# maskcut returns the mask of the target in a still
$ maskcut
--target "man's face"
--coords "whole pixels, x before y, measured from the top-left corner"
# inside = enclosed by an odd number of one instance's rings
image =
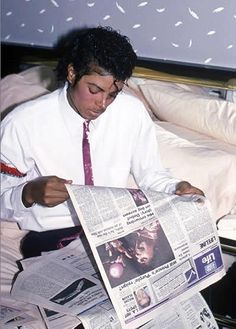
[[[136,298],[139,305],[143,307],[148,306],[150,303],[150,297],[143,288],[136,291]]]
[[[142,241],[138,243],[135,248],[135,257],[138,263],[145,265],[149,265],[153,258],[154,254],[154,245],[153,243],[149,243],[146,241]]]
[[[94,120],[103,113],[106,109],[114,100],[123,87],[123,81],[116,81],[112,75],[107,75],[103,76],[95,72],[89,75],[85,75],[70,88],[68,92],[70,93],[68,99],[74,109],[79,112],[82,117],[87,120]],[[70,102],[70,97],[73,100]]]

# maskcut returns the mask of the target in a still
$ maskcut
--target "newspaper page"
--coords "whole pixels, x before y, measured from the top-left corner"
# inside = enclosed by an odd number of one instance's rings
[[[67,188],[90,245],[109,295],[121,323],[122,328],[136,328],[146,323],[167,310],[172,301],[179,302],[183,299],[191,296],[221,278],[225,273],[223,265],[220,246],[215,224],[212,219],[208,201],[198,196],[177,196],[149,190],[112,188],[90,186],[68,185]]]
[[[190,297],[182,301],[179,303],[175,303],[172,307],[168,308],[168,312],[163,312],[157,317],[141,327],[143,329],[159,329],[163,328],[168,329],[184,329],[217,329],[219,328],[215,319],[209,307],[199,292]]]
[[[58,312],[39,306],[38,307],[41,315],[47,329],[70,329],[74,328],[80,324],[81,322],[78,317],[65,314]],[[80,264],[82,268],[84,265],[83,257],[84,249],[81,240],[78,240],[77,245],[75,245],[75,248],[66,248],[57,252],[54,252],[54,256],[57,257],[59,256],[57,254],[61,255],[60,259],[64,260],[69,260],[68,266],[71,266],[71,262],[76,263],[72,260],[74,252],[78,253],[78,247],[81,248],[82,246]],[[42,253],[42,256],[23,259],[21,261],[22,268],[25,269],[32,264],[40,260],[46,256],[43,256],[53,253],[51,252]],[[88,258],[88,262],[91,263],[89,260]]]
[[[11,294],[14,298],[46,308],[53,311],[70,315],[75,316],[84,311],[108,298],[107,294],[100,281],[91,275],[74,266],[68,266],[68,260],[64,259],[65,257],[61,257],[52,253],[43,257],[39,260],[31,262],[23,272],[20,272],[15,281],[12,288]],[[65,256],[70,260],[70,255]]]
[[[199,292],[191,297],[183,300],[179,303],[173,303],[168,305],[168,309],[164,312],[159,313],[149,322],[137,328],[144,329],[194,329],[219,329],[219,328],[209,307]],[[80,319],[85,329],[122,329],[121,324],[113,307],[111,302],[107,300],[85,312],[80,315]]]
[[[37,325],[42,319],[40,314],[36,306],[31,304],[28,304],[14,300],[8,293],[1,292],[0,304],[0,328],[5,329],[13,329],[21,327],[22,328],[28,325],[32,328],[33,327],[39,329],[44,329],[47,328],[43,325],[39,327]]]
[[[116,329],[121,328],[120,322],[110,301],[108,299],[98,304],[86,311],[82,313],[77,317],[73,317],[65,314],[46,309],[46,308],[39,307],[43,318],[48,328],[49,329],[70,329],[81,321],[85,329],[109,329],[107,328]],[[53,255],[54,259],[57,259],[65,263],[68,267],[82,270],[84,272],[92,276],[101,280],[95,260],[87,240],[85,236],[81,236],[80,239],[73,241],[68,245],[62,249],[56,250],[49,253]],[[42,258],[47,257],[48,253],[43,253],[43,256],[25,259],[24,258],[21,262],[23,269],[25,269],[30,265]]]
[[[17,309],[7,305],[0,305],[0,326],[2,329],[6,328],[11,329],[36,320],[35,318],[28,314],[26,313],[28,312],[20,309]]]
[[[80,324],[81,322],[77,317],[68,315],[50,310],[45,308],[39,307],[41,314],[43,318],[48,329],[70,329],[74,328]]]

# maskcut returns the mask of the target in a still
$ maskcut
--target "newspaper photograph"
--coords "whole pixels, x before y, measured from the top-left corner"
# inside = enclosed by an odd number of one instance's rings
[[[68,185],[67,187],[72,201],[92,250],[104,283],[121,324],[122,328],[136,328],[146,323],[165,311],[173,301],[178,302],[189,297],[220,279],[225,274],[219,241],[214,221],[212,220],[210,206],[205,198],[198,196],[179,196],[157,192],[149,190],[112,188],[90,186]]]

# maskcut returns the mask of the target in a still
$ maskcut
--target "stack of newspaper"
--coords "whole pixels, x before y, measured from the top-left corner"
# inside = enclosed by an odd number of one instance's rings
[[[19,273],[11,292],[12,298],[38,306],[47,328],[70,329],[75,328],[81,321],[85,329],[152,328],[160,329],[182,328],[196,329],[205,328],[218,328],[210,309],[198,292],[220,279],[225,274],[219,241],[215,224],[211,217],[211,212],[208,201],[198,196],[177,196],[148,190],[111,188],[89,186],[67,185],[68,190],[86,236],[72,242],[66,247],[38,257],[22,261],[23,271]]]

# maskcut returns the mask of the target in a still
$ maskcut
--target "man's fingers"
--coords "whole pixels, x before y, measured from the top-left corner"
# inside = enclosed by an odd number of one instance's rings
[[[189,183],[185,181],[182,181],[177,184],[175,194],[179,195],[192,194],[196,194],[200,195],[205,196],[203,192],[200,189],[193,186]]]

